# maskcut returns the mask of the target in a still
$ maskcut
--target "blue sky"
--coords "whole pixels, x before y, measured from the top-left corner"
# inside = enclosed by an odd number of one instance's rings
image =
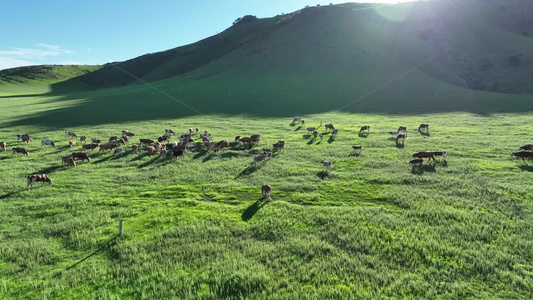
[[[229,0],[225,1],[205,0],[112,0],[71,1],[67,0],[4,0],[0,6],[0,70],[19,66],[41,64],[102,64],[107,62],[127,60],[141,55],[165,50],[179,46],[192,43],[220,32],[231,26],[232,22],[239,17],[249,14],[259,17],[270,17],[283,13],[289,13],[309,5],[351,2],[355,1],[263,0]],[[396,3],[398,0],[367,0],[354,2]]]

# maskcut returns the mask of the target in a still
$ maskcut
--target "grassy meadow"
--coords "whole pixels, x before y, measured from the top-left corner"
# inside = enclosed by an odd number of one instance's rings
[[[506,105],[476,92],[461,112],[447,109],[408,114],[325,110],[319,103],[306,107],[305,96],[284,111],[269,107],[267,97],[258,100],[257,113],[245,114],[250,96],[231,95],[210,106],[201,102],[205,95],[186,98],[186,103],[205,114],[194,115],[181,105],[160,95],[160,102],[132,92],[137,86],[62,96],[48,96],[6,92],[0,98],[0,141],[6,141],[9,148],[22,145],[30,151],[27,157],[0,151],[0,293],[2,299],[104,299],[252,299],[445,298],[528,299],[533,294],[533,187],[533,162],[514,161],[508,154],[531,141],[533,114],[516,112],[474,114],[467,105]],[[139,138],[157,138],[167,127],[184,134],[189,127],[210,131],[215,141],[261,133],[261,144],[250,149],[234,145],[217,156],[196,146],[185,157],[177,159],[131,153],[129,146],[122,158],[108,153],[88,152],[92,162],[79,162],[75,169],[61,165],[61,156],[72,153],[63,132],[71,129],[80,135],[105,139],[129,128]],[[336,139],[327,133],[321,143],[308,135],[303,127],[290,124],[299,104],[308,127],[331,122],[340,131]],[[447,151],[448,157],[414,170],[408,162],[415,151]],[[265,164],[254,165],[251,157],[281,139],[286,141],[286,150],[278,152]],[[26,174],[47,173],[53,180],[53,184],[26,189]],[[405,144],[397,146],[388,133],[402,125],[409,129]],[[272,185],[272,201],[261,198],[261,183]],[[16,141],[16,133],[29,133],[34,140],[28,146]],[[430,123],[429,136],[416,132],[419,123]],[[41,139],[54,139],[58,148],[40,147]],[[371,125],[369,136],[357,135],[361,125]],[[459,103],[465,99],[441,95],[443,102]],[[331,160],[334,169],[326,172],[319,161]],[[117,238],[118,218],[124,221],[124,234]],[[352,152],[351,145],[363,145],[362,152]],[[340,107],[346,99],[339,99],[328,107]],[[511,95],[509,101],[526,101]]]

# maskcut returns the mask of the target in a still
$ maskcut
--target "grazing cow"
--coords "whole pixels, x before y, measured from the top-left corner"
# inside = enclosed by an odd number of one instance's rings
[[[332,134],[333,138],[334,136],[335,138],[338,133],[338,129],[336,127],[335,129],[333,129]]]
[[[261,154],[267,154],[272,152],[272,149],[268,148],[264,148],[261,150]]]
[[[253,135],[250,137],[251,143],[260,143],[260,139],[261,141],[260,137],[262,136],[258,135]]]
[[[312,133],[314,138],[317,138],[318,136],[318,131],[314,130],[316,131],[312,131],[314,132]]]
[[[253,156],[254,163],[257,165],[257,163],[261,161],[265,161],[265,163],[266,165],[266,161],[268,156],[266,155],[256,155],[258,156]]]
[[[195,134],[198,134],[199,133],[199,129],[197,128],[195,128]]]
[[[128,130],[123,130],[122,133],[122,135],[127,135],[125,136],[132,137],[136,135]]]
[[[98,144],[92,143],[90,144],[86,144],[82,145],[82,151],[91,150],[97,149],[96,148],[100,145]]]
[[[6,151],[6,142],[0,142],[0,150],[5,151]]]
[[[429,133],[429,124],[420,124],[419,128],[418,129],[419,133],[420,132],[424,129],[426,130],[426,133]]]
[[[93,138],[91,140],[93,144],[98,144],[102,143],[102,140],[101,139]]]
[[[301,123],[302,126],[305,125],[305,120],[303,119],[302,118]]]
[[[315,131],[316,129],[316,127],[308,127],[307,130],[307,132],[311,133]]]
[[[434,159],[432,160],[435,161],[435,158],[433,152],[429,151],[424,151],[422,152],[418,152],[412,155],[412,157],[419,158],[428,158],[428,163],[430,159]]]
[[[359,150],[361,153],[362,149],[362,146],[358,146],[354,145],[352,147],[354,151]]]
[[[41,147],[42,149],[43,145],[49,145],[53,147],[54,149],[56,146],[54,142],[55,141],[50,140],[46,139],[48,140],[42,140],[41,143]]]
[[[142,138],[138,141],[140,141],[140,145],[147,144],[147,145],[155,143],[154,142],[154,141],[150,139],[144,139]]]
[[[17,134],[17,140],[18,142],[21,138],[22,140],[22,137],[27,136],[29,135],[27,134]]]
[[[264,194],[266,198],[270,199],[271,191],[271,186],[266,184],[262,184],[261,191],[263,196],[263,194]]]
[[[220,148],[216,148],[215,151],[215,155],[219,156],[220,154],[221,149]]]
[[[12,149],[12,155],[14,155],[16,153],[21,153],[26,156],[29,156],[29,154],[25,148],[21,147],[15,147],[13,148]]]
[[[407,134],[407,130],[405,126],[400,126],[397,131],[398,133],[403,132],[406,136]]]
[[[114,142],[118,141],[118,137],[116,136],[112,136],[109,138],[109,142]]]
[[[171,129],[165,129],[165,134],[166,134],[170,135],[176,133]]]
[[[294,117],[292,123],[293,124],[297,122],[301,122],[302,121],[301,117],[297,116],[299,117]]]
[[[74,140],[70,140],[69,142],[69,146],[72,148],[76,146],[76,142]]]
[[[224,148],[228,147],[230,146],[230,142],[227,140],[223,140],[216,143],[216,147],[221,149]]]
[[[122,139],[126,142],[129,142],[129,137],[125,135],[124,135],[120,138]]]
[[[167,150],[165,149],[161,149],[160,152],[160,157],[165,157],[167,154]]]
[[[21,137],[22,141],[28,143],[33,140],[31,138],[29,135],[25,135]]]
[[[323,165],[324,169],[332,169],[333,167],[331,162],[330,161],[326,161],[322,160],[321,162]]]
[[[78,137],[75,132],[71,131],[66,131],[65,133],[65,137]]]
[[[421,166],[423,163],[423,159],[421,158],[415,158],[417,159],[413,159],[408,162],[413,165],[417,165]]]
[[[76,167],[76,164],[73,158],[72,157],[68,157],[66,160],[66,162],[67,166]]]
[[[71,154],[71,156],[74,160],[77,159],[81,159],[83,161],[88,160],[86,161],[90,162],[90,158],[86,153],[80,152],[75,152]]]
[[[512,151],[511,156],[515,156],[517,159],[521,157],[524,162],[526,158],[529,159],[533,159],[533,152],[525,151],[520,151],[518,152],[513,152]]]
[[[406,135],[403,133],[399,133],[396,137],[395,141],[397,145],[399,143],[397,142],[401,139],[402,139],[402,143],[406,142],[405,141]]]
[[[399,132],[397,131],[390,131],[387,133],[391,134],[391,137],[389,138],[393,139],[395,135],[396,136],[397,136]]]
[[[239,135],[237,136],[236,136],[234,141],[237,142],[240,140],[241,136]]]
[[[70,156],[63,156],[61,157],[62,161],[62,164],[68,163],[66,162],[73,157]]]
[[[194,132],[195,131],[191,128],[189,128],[188,131],[191,136]]]
[[[370,126],[366,125],[364,127],[363,125],[360,129],[359,134],[364,134],[366,130],[368,135],[369,134]]]
[[[164,135],[159,137],[158,138],[158,142],[162,142],[165,141],[170,142],[171,140],[171,136],[167,134]]]
[[[115,144],[104,144],[99,146],[99,152],[107,150],[110,150],[117,147],[117,145]]]
[[[126,144],[126,140],[124,138],[120,138],[119,142],[120,144],[125,145]]]
[[[32,174],[27,176],[28,181],[27,186],[27,188],[31,188],[30,187],[33,189],[33,183],[36,182],[41,182],[41,186],[44,186],[45,181],[51,185],[52,184],[52,180],[45,174]]]
[[[87,137],[85,136],[80,136],[80,142],[86,143],[87,141]]]
[[[284,140],[280,140],[275,144],[273,144],[273,148],[275,148],[279,150],[283,149],[284,151],[285,147],[285,143]]]
[[[533,144],[527,144],[525,145],[520,147],[519,150],[533,150]]]
[[[178,158],[178,156],[184,156],[187,152],[187,150],[185,149],[180,149],[176,151],[171,152],[173,153],[171,154],[176,158]]]
[[[155,147],[151,146],[150,146],[146,148],[146,151],[151,154],[155,154],[157,151],[157,149]]]
[[[123,148],[121,147],[119,147],[115,149],[113,153],[113,155],[117,155],[122,156],[123,152]]]
[[[239,141],[244,144],[246,143],[251,144],[252,142],[251,138],[247,137],[241,137]]]
[[[446,158],[446,151],[434,151],[432,152],[434,156],[442,156],[445,160]]]
[[[133,144],[132,147],[132,151],[133,153],[137,153],[139,148],[139,146],[135,144]]]
[[[332,125],[334,124],[325,124],[325,129],[327,133],[329,129],[333,130],[336,128]]]

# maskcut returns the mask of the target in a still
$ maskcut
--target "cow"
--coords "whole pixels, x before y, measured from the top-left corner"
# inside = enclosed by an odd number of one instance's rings
[[[18,142],[21,138],[22,140],[22,137],[27,136],[29,135],[27,134],[17,134],[17,140]]]
[[[45,174],[32,174],[27,176],[28,181],[27,186],[27,188],[31,188],[30,187],[33,189],[33,183],[36,182],[41,182],[41,186],[44,186],[45,181],[51,185],[52,184],[52,180]]]
[[[397,131],[398,133],[402,132],[406,135],[404,136],[407,136],[407,130],[405,126],[400,126]]]
[[[140,145],[147,144],[147,145],[155,143],[154,142],[154,141],[150,139],[144,139],[142,138],[138,141],[140,141]]]
[[[418,152],[412,155],[412,157],[419,158],[428,158],[428,162],[431,160],[429,159],[433,159],[434,162],[435,160],[435,158],[433,152],[429,151],[424,151],[422,152]]]
[[[124,140],[124,142],[129,142],[129,137],[126,135],[124,135],[120,138]]]
[[[109,138],[109,142],[108,140],[109,143],[118,141],[118,137],[116,136],[112,136]]]
[[[117,147],[117,145],[115,144],[104,144],[99,146],[99,152],[107,150],[110,150]]]
[[[318,136],[318,132],[316,129],[314,132],[313,130],[313,134],[312,132],[314,138],[316,139]]]
[[[268,156],[266,155],[260,155],[262,154],[254,156],[253,157],[254,162],[257,166],[257,163],[261,161],[265,161],[265,165],[266,163],[266,161]]]
[[[364,134],[366,130],[367,134],[369,134],[370,126],[366,125],[364,127],[363,125],[360,129],[359,134]]]
[[[271,191],[271,186],[266,184],[262,184],[261,191],[263,196],[263,193],[267,199],[270,199]]]
[[[124,138],[120,138],[120,140],[118,142],[123,145],[127,144],[126,143],[126,140]]]
[[[98,144],[102,143],[102,140],[101,139],[93,138],[91,140],[93,144]]]
[[[67,166],[76,167],[76,164],[73,158],[72,157],[68,157],[65,162],[66,162]]]
[[[305,121],[303,118],[301,121],[301,126],[305,125]]]
[[[187,152],[187,150],[185,149],[178,149],[180,150],[173,151],[172,154],[175,158],[178,158],[178,156],[184,156]]]
[[[316,129],[316,127],[308,127],[307,130],[307,132],[311,133],[315,131]]]
[[[234,142],[238,142],[240,140],[241,136],[239,135],[238,134],[235,138]]]
[[[69,140],[69,146],[72,148],[76,146],[76,142],[73,140]]]
[[[513,152],[512,151],[511,156],[515,156],[517,159],[521,157],[524,162],[526,158],[529,159],[533,159],[533,152],[525,151],[520,151],[518,152]]]
[[[86,153],[80,152],[75,152],[71,154],[71,156],[74,160],[77,159],[81,159],[83,161],[88,160],[86,161],[90,162],[90,158]]]
[[[170,135],[176,133],[171,129],[165,129],[165,134],[166,134]]]
[[[5,151],[6,151],[6,142],[2,142],[4,141],[0,142],[0,150]]]
[[[158,142],[165,142],[163,141],[170,142],[171,140],[171,136],[167,134],[164,135],[159,137],[158,138]]]
[[[253,135],[250,137],[251,143],[260,143],[260,139],[261,141],[260,137],[262,136],[258,135]]]
[[[80,136],[80,142],[86,143],[87,141],[87,137],[85,136]]]
[[[48,140],[42,140],[41,143],[41,147],[42,149],[43,145],[49,145],[53,147],[54,149],[56,146],[54,142],[55,141],[50,140],[46,139]]]
[[[155,154],[157,151],[157,150],[154,146],[150,146],[146,148],[146,151],[151,154]]]
[[[66,162],[73,157],[70,156],[63,156],[61,157],[62,161],[62,164],[68,163]]]
[[[429,133],[429,124],[420,124],[419,128],[418,129],[419,133],[420,132],[424,129],[426,130],[426,133]]]
[[[334,128],[332,132],[332,136],[335,137],[336,137],[338,133],[338,129],[336,128]]]
[[[325,124],[325,129],[327,133],[330,129],[332,130],[336,128],[332,125],[334,124]]]
[[[432,151],[433,155],[436,156],[442,156],[445,160],[446,158],[446,151]]]
[[[76,133],[72,131],[66,131],[64,136],[67,137],[78,137]]]
[[[242,139],[241,137],[239,141],[242,143],[243,143],[243,145],[246,143],[251,144],[252,142],[251,138],[247,137],[243,137]]]
[[[290,124],[293,124],[297,122],[301,122],[302,121],[301,117],[297,116],[299,117],[294,117],[292,123]]]
[[[167,150],[165,149],[161,149],[160,152],[160,157],[165,157],[167,154]]]
[[[533,150],[533,144],[527,144],[522,146],[518,149],[521,150],[525,150],[523,151],[529,150]]]
[[[322,160],[321,162],[323,165],[324,169],[332,169],[333,167],[332,163],[329,161]]]
[[[221,149],[219,148],[215,148],[215,155],[217,156],[221,155],[220,154]]]
[[[123,152],[123,148],[121,147],[119,147],[115,149],[113,153],[113,155],[117,155],[122,156]]]
[[[354,151],[359,150],[361,153],[362,149],[362,146],[358,146],[354,145],[352,147]]]
[[[227,140],[224,140],[217,142],[216,145],[217,148],[225,148],[230,146],[230,142]]]
[[[99,146],[99,144],[92,143],[90,144],[86,144],[82,145],[82,151],[91,150],[93,150]]]
[[[421,158],[415,158],[417,159],[413,159],[408,162],[412,165],[413,165],[413,169],[416,166],[421,167],[423,163],[423,159]]]
[[[133,153],[137,153],[138,151],[139,146],[135,144],[133,144],[132,147],[132,151]]]
[[[123,130],[122,133],[122,135],[127,135],[125,136],[132,137],[136,135],[128,130]]]
[[[406,142],[405,141],[406,135],[403,133],[399,133],[396,137],[395,141],[397,145],[399,141],[401,139],[402,139],[402,143]]]
[[[32,141],[31,137],[29,135],[25,135],[21,137],[22,141],[23,142],[28,143]]]
[[[26,156],[29,156],[29,154],[25,148],[21,147],[15,147],[13,148],[12,149],[12,155],[16,154],[17,153],[21,153]]]
[[[284,151],[285,147],[285,143],[284,140],[280,140],[275,144],[273,144],[273,148],[275,148],[279,150],[283,149]]]

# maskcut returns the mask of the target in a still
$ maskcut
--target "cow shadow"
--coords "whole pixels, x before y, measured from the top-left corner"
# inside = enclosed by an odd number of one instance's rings
[[[14,191],[16,192],[11,192],[1,195],[0,196],[0,200],[6,199],[19,194],[29,189],[22,189],[24,190]]]
[[[427,137],[431,136],[429,132],[427,132],[419,131],[420,134],[424,136],[429,136]]]
[[[359,132],[358,136],[362,138],[367,138],[369,135],[369,133]]]
[[[203,149],[201,150],[193,156],[193,159],[197,159],[207,154],[208,152],[208,150]]]
[[[155,157],[150,160],[139,165],[137,168],[143,168],[148,166],[154,163],[160,159],[160,157],[161,156],[157,155]]]
[[[114,157],[112,156],[107,156],[109,157],[105,157],[97,161],[93,162],[94,164],[98,164],[109,161],[110,160]]]
[[[395,148],[402,149],[406,146],[405,145],[404,143],[400,143],[396,142],[395,146],[397,147]]]
[[[318,178],[319,177],[322,181],[323,180],[329,177],[329,175],[330,175],[328,170],[323,170],[321,171],[316,174]]]
[[[296,128],[295,129],[294,131],[298,131],[303,127],[301,125]]]
[[[251,205],[242,213],[241,218],[242,220],[246,222],[250,220],[266,203],[267,202],[263,201],[265,198],[266,197],[262,197],[262,198],[256,201]]]
[[[313,138],[307,142],[307,145],[309,145],[313,144],[316,140],[316,138]]]
[[[234,152],[224,152],[219,155],[222,158],[230,158],[237,157],[241,154]]]
[[[447,167],[448,165],[447,161],[445,160],[440,160],[436,161],[436,164],[440,166]]]
[[[202,161],[202,163],[205,163],[211,160],[215,157],[217,156],[213,153],[205,157]]]
[[[419,175],[423,175],[424,173],[424,169],[422,165],[412,165],[411,172],[412,174]]]
[[[303,139],[307,139],[311,137],[313,135],[309,134],[304,134],[303,137]]]
[[[334,142],[335,141],[335,137],[334,136],[330,136],[327,142],[330,144]]]
[[[53,166],[42,169],[35,172],[32,174],[49,174],[54,172],[63,168],[63,165],[56,165],[58,166]]]
[[[139,155],[131,160],[133,161],[142,160],[142,159],[150,154],[146,153],[141,153],[143,154],[137,154]]]
[[[352,151],[349,155],[349,156],[353,156],[358,157],[361,155],[361,151]]]
[[[235,178],[237,179],[242,177],[251,175],[253,173],[259,169],[259,166],[255,164],[252,164],[239,173]]]
[[[533,172],[533,166],[525,165],[520,165],[519,168],[524,171]]]
[[[426,172],[436,172],[436,163],[431,163],[429,164],[424,164],[422,167],[425,173]]]

